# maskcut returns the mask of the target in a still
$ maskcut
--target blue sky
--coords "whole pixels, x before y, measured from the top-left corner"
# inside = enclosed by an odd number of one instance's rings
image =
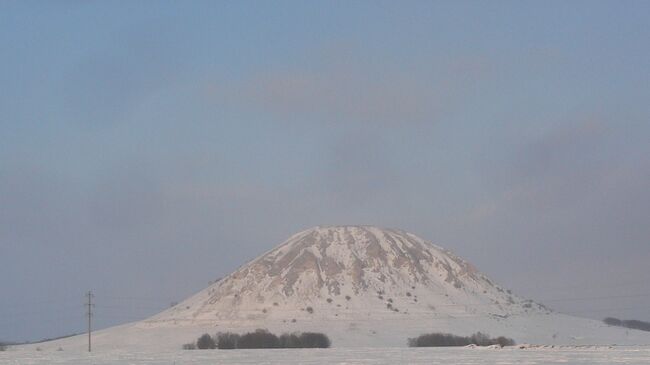
[[[106,326],[147,316],[187,296],[302,229],[319,224],[370,224],[403,228],[454,251],[505,286],[562,311],[594,318],[610,315],[650,320],[648,278],[650,182],[650,46],[649,3],[641,1],[357,2],[156,2],[7,1],[0,3],[0,279],[0,339],[25,340],[83,330],[83,293],[90,288],[97,292],[97,325]]]

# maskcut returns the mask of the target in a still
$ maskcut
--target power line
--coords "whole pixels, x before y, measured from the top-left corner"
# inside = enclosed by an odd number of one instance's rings
[[[650,297],[650,293],[638,293],[640,294],[618,295],[590,296],[539,299],[538,302],[552,303],[557,302],[592,301],[611,299]],[[85,296],[87,299],[83,306],[87,308],[88,334],[89,351],[91,351],[92,319],[95,315],[92,310],[97,306],[93,302],[94,294],[89,291]],[[101,308],[115,309],[146,310],[162,310],[167,309],[156,306],[140,305],[135,306],[131,304],[123,303],[117,303],[110,305],[100,305]],[[9,317],[0,318],[0,323],[9,324],[18,322],[20,317],[32,317],[35,315],[41,315],[45,311],[21,311],[21,312],[10,314]],[[448,303],[435,305],[440,308],[451,307],[460,307],[468,310],[472,308],[494,306],[498,304],[494,303],[481,303],[465,304]],[[569,311],[575,313],[610,312],[621,310],[645,309],[640,307],[627,307],[623,308],[619,307],[604,308],[592,309],[594,310],[587,309],[576,311]],[[133,296],[129,297],[106,297],[104,298],[124,301],[153,301],[166,300],[171,298],[138,297]],[[130,321],[139,319],[128,315],[123,317],[118,314],[111,314],[110,317],[116,319],[123,318]],[[55,319],[46,319],[38,322],[52,322],[62,320],[60,315]],[[66,313],[67,309],[73,307],[64,307],[56,308],[57,312]],[[56,300],[52,301],[43,300],[42,303],[52,302],[56,303]],[[106,316],[102,315],[100,319],[108,319]],[[53,308],[47,308],[50,313]],[[412,314],[418,313],[416,312],[409,312]]]
[[[18,318],[29,317],[35,315],[51,313],[53,309],[61,313],[66,312],[73,309],[78,310],[79,305],[77,304],[73,306],[72,305],[63,307],[54,308],[48,307],[47,312],[43,310],[37,311],[34,310],[17,312],[2,312],[12,319]]]
[[[611,299],[628,298],[632,298],[645,297],[650,296],[650,293],[643,293],[645,294],[623,295],[600,296],[592,297],[579,297],[571,298],[549,299],[542,299],[539,301],[548,302],[552,302],[571,301],[590,300]]]
[[[589,287],[588,284],[578,284],[566,286],[538,286],[536,285],[532,286],[528,285],[528,288],[540,292],[559,291],[577,289],[588,289],[590,290],[606,288],[615,288],[624,287],[635,286],[639,284],[648,284],[648,280],[632,280],[628,281],[624,281],[605,285],[600,284],[596,287]],[[649,287],[646,285],[638,285],[644,288]]]
[[[608,312],[612,311],[633,310],[639,310],[648,309],[648,307],[621,307],[617,308],[613,307],[615,308],[609,308],[589,309],[581,310],[580,312],[590,313],[593,312]],[[572,313],[577,313],[579,312],[572,311]]]
[[[535,301],[542,302],[556,302],[611,299],[632,298],[649,297],[650,293],[639,293],[641,294],[619,295],[597,296],[571,297],[559,298],[534,299]],[[115,309],[120,309],[159,310],[167,309],[165,307],[161,308],[162,304],[161,302],[161,306],[151,305],[139,305],[135,306],[130,304],[121,304],[99,305],[100,308]],[[36,315],[43,314],[43,311],[35,311],[25,311],[9,313],[9,318],[2,318],[2,320],[14,320],[18,318],[30,317]],[[439,304],[435,307],[481,307],[498,305],[495,303],[471,303],[465,304],[448,303],[444,304]],[[77,306],[66,306],[62,307],[56,308],[58,312],[65,313],[68,309],[72,309]],[[131,297],[131,299],[140,299],[147,300],[152,299],[144,297],[140,298],[135,297]],[[87,307],[88,303],[87,301],[83,306]],[[48,311],[52,311],[53,308],[48,308]],[[116,299],[119,297],[107,297]],[[91,307],[97,307],[94,303]],[[92,294],[92,298],[94,298],[95,294]],[[88,294],[85,295],[87,298]]]
[[[165,297],[145,297],[125,296],[127,297],[119,296],[104,296],[106,297],[101,297],[103,298],[111,300],[121,300],[142,301],[151,301],[158,302],[167,301],[171,301],[175,300],[175,298]]]
[[[128,309],[149,310],[162,310],[168,308],[168,306],[163,306],[162,304],[157,306],[153,305],[149,306],[136,306],[128,304],[122,304],[120,305],[99,305],[98,307],[102,308],[113,309]]]

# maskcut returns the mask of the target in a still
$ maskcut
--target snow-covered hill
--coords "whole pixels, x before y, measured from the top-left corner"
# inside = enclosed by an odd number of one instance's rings
[[[168,350],[194,340],[201,334],[228,331],[242,332],[264,327],[274,332],[314,331],[325,332],[336,347],[406,346],[407,338],[428,332],[446,332],[465,336],[480,330],[495,336],[508,336],[521,343],[576,345],[589,344],[650,344],[650,333],[607,326],[598,321],[569,316],[553,312],[542,305],[519,297],[493,282],[467,262],[445,250],[404,231],[366,226],[314,227],[296,234],[280,245],[181,303],[148,319],[97,332],[94,337],[95,347],[108,349]],[[85,337],[79,336],[38,345],[42,349],[63,347],[82,350],[86,347]]]
[[[397,319],[413,317],[483,316],[502,318],[514,315],[548,313],[543,306],[522,299],[504,290],[475,269],[472,265],[440,247],[431,244],[412,234],[403,231],[364,226],[314,227],[294,235],[281,245],[251,262],[187,300],[152,318],[147,322],[197,323],[207,321],[242,321],[263,322],[267,320],[360,319]]]

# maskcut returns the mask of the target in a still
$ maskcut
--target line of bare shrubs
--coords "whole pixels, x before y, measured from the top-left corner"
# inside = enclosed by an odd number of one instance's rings
[[[515,340],[501,336],[496,338],[492,338],[487,334],[477,332],[470,336],[460,336],[444,333],[436,333],[424,334],[417,337],[408,339],[408,347],[437,347],[460,346],[465,346],[473,344],[480,346],[500,345],[501,346],[511,346],[515,345]]]
[[[213,337],[208,334],[203,335],[194,343],[187,344],[183,345],[183,349],[189,350],[198,349],[254,349],[279,348],[330,348],[331,342],[325,334],[313,332],[295,333],[286,333],[278,336],[264,329],[257,329],[256,331],[246,333],[242,335],[230,332],[218,333]]]
[[[611,326],[616,326],[645,331],[650,331],[650,323],[638,320],[621,320],[616,318],[608,317],[603,320],[604,323]]]

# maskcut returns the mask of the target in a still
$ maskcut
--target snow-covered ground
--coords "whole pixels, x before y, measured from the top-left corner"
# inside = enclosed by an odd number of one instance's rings
[[[233,365],[244,364],[359,364],[387,365],[400,364],[567,364],[650,364],[650,347],[586,347],[519,349],[515,348],[495,349],[475,348],[337,348],[318,350],[309,349],[271,350],[207,350],[156,352],[138,352],[114,350],[106,351],[99,350],[90,354],[82,351],[12,351],[0,352],[0,364],[24,365],[37,364],[162,364],[168,365],[195,364],[229,364]]]
[[[587,345],[631,345],[650,346],[650,332],[608,326],[598,321],[554,313],[524,316],[518,316],[497,321],[492,318],[477,317],[457,318],[407,318],[376,320],[300,320],[296,322],[270,321],[263,323],[224,323],[163,326],[145,321],[131,323],[94,332],[92,338],[95,349],[103,351],[146,352],[153,353],[179,350],[183,344],[196,341],[199,336],[205,333],[212,334],[230,331],[241,333],[261,328],[265,328],[276,334],[311,331],[322,332],[330,336],[333,348],[385,348],[406,347],[408,338],[431,332],[442,332],[460,335],[470,335],[478,330],[496,337],[504,335],[513,338],[518,344],[586,346]],[[65,351],[80,352],[87,348],[87,338],[84,334],[48,342],[15,347],[14,351],[35,352],[37,348],[49,352],[56,351],[60,348]]]
[[[98,331],[93,334],[94,353],[86,353],[87,337],[82,335],[39,344],[17,346],[0,355],[0,364],[216,364],[397,364],[512,364],[517,363],[538,364],[561,363],[577,364],[612,363],[650,364],[650,333],[605,325],[600,321],[570,316],[555,312],[540,304],[519,297],[493,282],[462,259],[409,233],[366,226],[342,226],[338,227],[318,227],[298,233],[282,244],[179,304],[148,319]],[[181,345],[195,341],[201,335],[229,331],[242,333],[262,328],[277,334],[308,331],[323,332],[331,338],[333,348],[325,350],[181,351]],[[507,336],[519,343],[557,346],[549,348],[488,350],[484,349],[412,349],[406,347],[408,338],[431,332],[440,332],[466,336],[478,331],[494,336]]]

